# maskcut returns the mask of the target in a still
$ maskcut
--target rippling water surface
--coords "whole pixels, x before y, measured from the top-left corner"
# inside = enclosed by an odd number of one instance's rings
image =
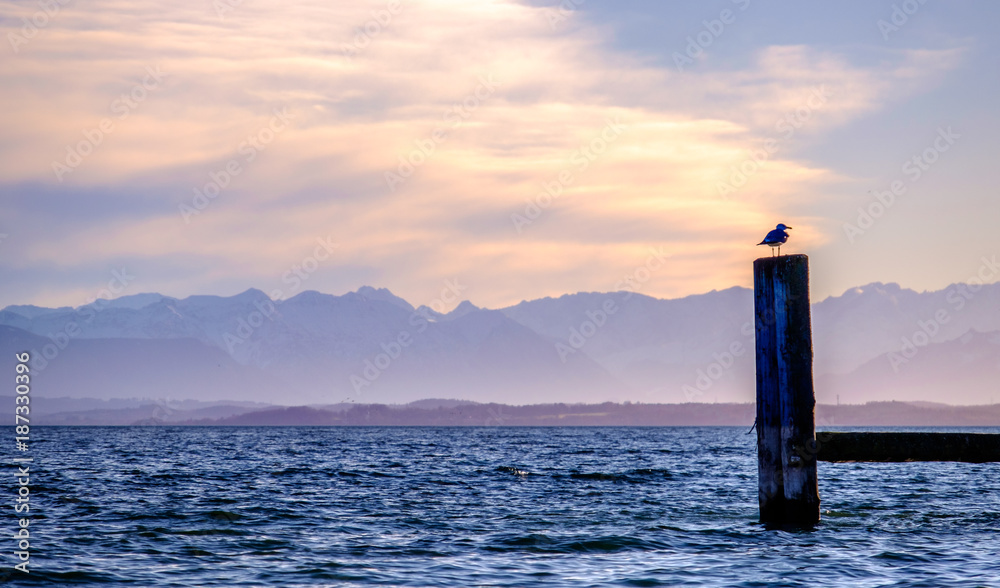
[[[755,436],[736,428],[189,428],[33,427],[32,573],[8,578],[9,585],[254,586],[340,586],[363,585],[438,586],[1000,586],[1000,464],[924,463],[894,464],[819,464],[823,522],[812,532],[769,531],[757,523]],[[6,540],[4,566],[9,570],[13,540]],[[13,532],[13,514],[7,514],[3,536]],[[11,496],[13,474],[0,490]]]

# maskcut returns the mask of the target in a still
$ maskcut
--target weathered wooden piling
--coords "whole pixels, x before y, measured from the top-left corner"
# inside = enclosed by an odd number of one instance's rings
[[[818,522],[820,515],[816,462],[814,419],[815,399],[812,375],[812,349],[808,278],[808,258],[805,254],[756,259],[754,264],[757,394],[758,473],[760,520],[765,523],[808,526]]]

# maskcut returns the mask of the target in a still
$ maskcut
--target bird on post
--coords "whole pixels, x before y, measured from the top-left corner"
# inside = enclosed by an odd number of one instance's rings
[[[786,242],[789,236],[785,229],[791,229],[792,227],[779,223],[774,230],[770,231],[758,245],[769,245],[772,249],[772,254],[774,254],[774,248],[777,247],[777,255],[780,255],[780,246]]]

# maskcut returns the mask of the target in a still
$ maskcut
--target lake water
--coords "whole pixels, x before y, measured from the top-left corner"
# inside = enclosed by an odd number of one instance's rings
[[[31,574],[10,573],[16,541],[5,539],[3,575],[9,585],[238,586],[851,586],[1000,587],[1000,464],[926,463],[892,464],[819,464],[823,521],[814,531],[792,532],[766,529],[758,523],[755,440],[744,428],[301,428],[39,427],[31,430]],[[8,538],[16,531],[14,467],[8,465],[0,493],[6,494],[0,532]],[[4,463],[21,456],[4,447]]]

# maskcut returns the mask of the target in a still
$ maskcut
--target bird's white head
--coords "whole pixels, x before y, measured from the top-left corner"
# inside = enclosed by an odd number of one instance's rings
[[[783,231],[787,229],[791,229],[792,227],[784,225],[779,223],[776,228],[779,230]]]

